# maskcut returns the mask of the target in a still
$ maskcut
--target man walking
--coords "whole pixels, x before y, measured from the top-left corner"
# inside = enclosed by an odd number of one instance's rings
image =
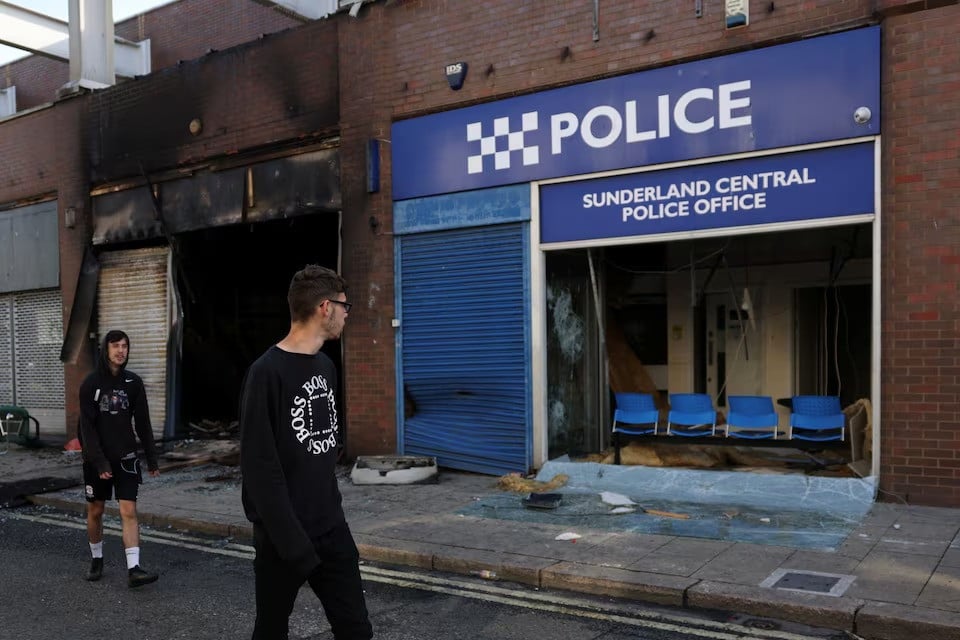
[[[333,362],[319,350],[326,341],[340,338],[351,304],[346,302],[345,281],[333,270],[310,264],[293,276],[287,295],[291,320],[289,333],[250,366],[243,385],[240,409],[242,498],[246,516],[253,523],[256,617],[253,640],[287,640],[288,623],[299,588],[307,581],[322,604],[336,640],[369,640],[372,636],[359,570],[359,553],[344,517],[335,471],[339,441],[339,423],[335,395],[337,375]]]
[[[143,479],[137,452],[137,435],[144,448],[150,476],[159,476],[157,453],[152,433],[145,390],[141,378],[126,369],[130,345],[128,335],[121,331],[111,330],[104,336],[96,368],[83,382],[79,390],[81,420],[79,436],[82,447],[84,481],[87,504],[87,534],[93,558],[87,579],[91,581],[100,580],[103,570],[103,517],[105,502],[115,493],[118,500],[122,523],[122,537],[128,569],[128,586],[137,587],[157,581],[158,576],[140,568],[139,529],[136,506],[139,485]]]

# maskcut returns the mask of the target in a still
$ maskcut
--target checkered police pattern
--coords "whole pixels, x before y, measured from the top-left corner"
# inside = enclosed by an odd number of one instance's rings
[[[494,118],[492,136],[482,136],[482,123],[476,122],[467,124],[467,142],[480,142],[480,154],[468,156],[467,162],[468,174],[483,173],[483,158],[493,156],[495,170],[509,169],[511,165],[511,153],[522,152],[522,162],[524,166],[539,164],[539,147],[535,145],[527,148],[524,144],[525,133],[536,131],[538,127],[538,112],[530,112],[522,114],[521,131],[510,131],[509,117]]]

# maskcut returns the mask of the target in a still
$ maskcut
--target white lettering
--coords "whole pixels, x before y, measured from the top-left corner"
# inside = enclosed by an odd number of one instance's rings
[[[708,88],[693,89],[683,94],[677,101],[674,108],[674,120],[679,128],[684,132],[693,134],[706,132],[714,127],[714,117],[711,116],[700,122],[694,122],[689,119],[686,112],[690,104],[696,100],[714,100],[714,95],[713,90]]]
[[[733,99],[732,94],[736,92],[745,91],[751,89],[751,80],[745,80],[737,82],[722,84],[718,86],[718,106],[719,128],[723,129],[744,126],[751,126],[753,117],[749,114],[733,117],[732,112],[737,109],[744,109],[749,107],[751,103],[749,96]]]
[[[560,154],[562,150],[561,140],[571,136],[575,133],[579,125],[577,117],[571,112],[555,114],[551,118],[551,135],[552,145],[551,150],[554,155]]]
[[[684,92],[674,102],[669,94],[657,95],[655,110],[652,104],[645,105],[636,99],[625,100],[621,110],[620,105],[601,104],[592,107],[581,117],[572,112],[555,113],[550,117],[551,153],[556,156],[562,153],[564,141],[578,133],[586,144],[593,148],[606,148],[621,140],[627,143],[645,142],[670,137],[673,125],[687,134],[700,134],[718,127],[723,129],[752,126],[750,80],[742,80],[711,87],[697,87]],[[708,104],[702,119],[693,120],[690,112],[692,103],[706,100]],[[595,124],[600,128],[607,133],[596,133]],[[647,128],[642,128],[641,122],[647,124]]]
[[[656,131],[650,130],[639,132],[637,130],[637,104],[635,100],[627,101],[625,106],[626,126],[626,143],[638,142],[655,139],[658,136]],[[660,96],[661,99],[666,96]]]
[[[581,135],[585,143],[594,148],[603,148],[611,145],[621,134],[623,127],[621,116],[613,107],[607,106],[598,106],[590,110],[584,117],[580,127]],[[595,136],[593,130],[593,124],[599,118],[605,118],[609,120],[610,126],[610,131],[602,137]]]

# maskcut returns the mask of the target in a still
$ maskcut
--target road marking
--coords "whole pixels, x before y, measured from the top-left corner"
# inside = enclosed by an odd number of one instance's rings
[[[537,592],[401,570],[361,565],[361,574],[369,581],[491,602],[511,606],[599,620],[610,621],[625,625],[685,634],[711,640],[822,640],[824,636],[811,636],[776,630],[760,630],[732,623],[645,610],[637,610],[626,604],[598,602],[551,593]],[[253,546],[235,543],[220,544],[181,532],[169,532],[142,528],[140,534],[141,541],[233,557],[252,560],[255,554]],[[48,525],[81,530],[86,530],[86,523],[72,516],[57,514],[36,515],[11,511],[3,514],[7,517]],[[121,527],[104,519],[104,534],[121,537]]]

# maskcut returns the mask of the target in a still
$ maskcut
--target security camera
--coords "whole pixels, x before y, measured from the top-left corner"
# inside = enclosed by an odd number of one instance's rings
[[[865,124],[870,120],[872,115],[871,110],[867,107],[860,107],[855,110],[854,115],[854,119],[857,124]]]

